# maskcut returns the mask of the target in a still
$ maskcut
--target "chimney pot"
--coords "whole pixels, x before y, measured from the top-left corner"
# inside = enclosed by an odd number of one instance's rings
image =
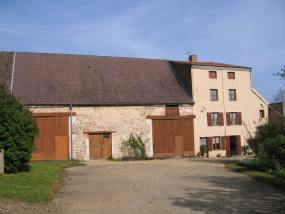
[[[189,60],[191,62],[197,62],[197,55],[190,55]]]

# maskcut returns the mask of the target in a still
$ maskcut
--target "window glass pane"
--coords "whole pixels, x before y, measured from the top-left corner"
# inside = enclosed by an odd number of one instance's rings
[[[213,100],[218,100],[217,91],[217,89],[210,89],[210,98],[211,102]]]
[[[236,112],[234,113],[230,113],[230,123],[233,124],[237,124],[237,113]]]
[[[206,139],[208,138],[204,137],[200,137],[200,145],[206,145]]]
[[[229,89],[229,100],[232,101],[236,100],[236,90],[234,89]]]

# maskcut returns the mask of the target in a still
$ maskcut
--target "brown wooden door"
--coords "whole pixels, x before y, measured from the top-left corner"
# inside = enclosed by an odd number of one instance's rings
[[[183,136],[175,136],[175,156],[183,156],[184,154],[184,145]]]
[[[66,159],[68,158],[69,150],[69,141],[68,136],[55,136],[55,151],[56,159]]]
[[[160,157],[173,156],[178,155],[177,152],[181,155],[194,155],[194,136],[193,123],[193,119],[168,119],[164,120],[163,119],[159,120],[152,120],[153,134],[153,143],[154,157]],[[175,136],[179,136],[183,138],[183,140],[177,138],[177,149],[176,146],[176,141]],[[183,142],[181,146],[181,141]],[[183,154],[180,152],[183,151]]]
[[[32,152],[32,160],[41,160],[48,159],[52,160],[57,159],[69,159],[69,116],[50,116],[48,117],[40,117],[36,118],[37,123],[39,130],[39,136],[35,137],[34,143],[37,149]]]
[[[89,151],[90,159],[105,159],[111,156],[112,154],[111,135],[112,134],[95,134],[93,135],[89,135]]]

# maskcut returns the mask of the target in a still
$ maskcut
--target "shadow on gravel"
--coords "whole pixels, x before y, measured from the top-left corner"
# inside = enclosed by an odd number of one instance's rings
[[[244,177],[238,178],[231,178],[216,176],[210,176],[206,177],[201,177],[202,181],[211,185],[212,186],[199,189],[190,188],[186,189],[186,197],[169,198],[175,206],[184,207],[189,207],[193,211],[204,211],[207,213],[274,213],[285,213],[285,194],[280,192],[280,194],[272,193],[270,189],[266,185],[263,192],[258,191],[257,189],[261,189],[260,184],[256,184],[250,179],[245,179]]]

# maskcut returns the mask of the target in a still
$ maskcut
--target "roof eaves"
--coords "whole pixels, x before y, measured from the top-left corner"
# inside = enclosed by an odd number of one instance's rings
[[[133,105],[134,106],[151,105],[183,105],[187,104],[192,105],[195,103],[193,102],[181,102],[169,103],[165,102],[165,103],[29,103],[25,105],[32,106],[56,106],[54,105],[63,106],[70,106],[70,104],[72,104],[74,106],[122,106],[126,105],[129,106]]]

